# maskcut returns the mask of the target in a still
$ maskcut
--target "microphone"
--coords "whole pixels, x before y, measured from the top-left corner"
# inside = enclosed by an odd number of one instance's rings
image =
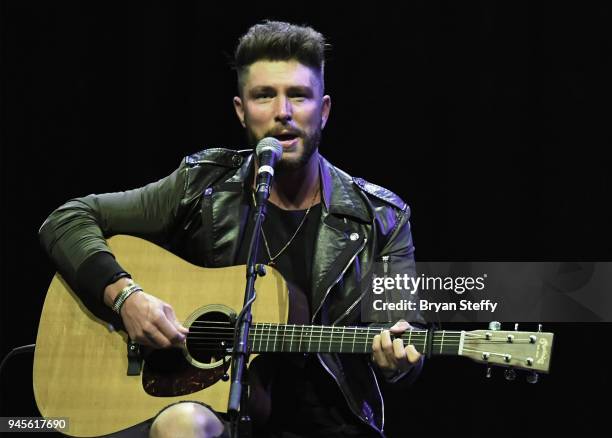
[[[256,154],[259,166],[256,183],[256,204],[259,205],[267,200],[269,196],[270,188],[274,174],[274,168],[277,163],[282,157],[282,146],[279,140],[273,137],[266,137],[259,141],[256,147]]]

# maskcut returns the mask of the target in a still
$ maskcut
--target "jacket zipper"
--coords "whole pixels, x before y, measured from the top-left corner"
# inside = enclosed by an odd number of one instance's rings
[[[355,254],[351,258],[348,263],[341,272],[340,274],[328,288],[320,304],[317,309],[314,313],[312,319],[313,321],[323,305],[328,295],[331,290],[340,280],[353,262],[357,256],[364,248],[367,242],[367,237],[364,237],[362,244]]]
[[[352,311],[352,310],[362,299],[364,295],[363,293],[342,315],[333,322],[333,326],[334,325],[340,321],[347,315]],[[388,273],[388,263],[390,259],[390,256],[384,256],[382,257],[383,265],[383,271],[385,278]]]
[[[383,272],[385,276],[385,278],[388,273],[388,268],[390,257],[391,256],[382,256],[383,266]]]
[[[362,299],[364,294],[362,294],[341,316],[334,321],[333,325],[334,325],[340,321],[347,315],[352,311],[352,310]],[[383,263],[383,272],[385,276],[385,278],[388,273],[388,263],[390,259],[390,256],[384,256],[382,257]]]
[[[348,398],[338,380],[321,358],[320,354],[316,354],[318,359],[329,375],[333,378],[350,408],[357,417],[361,421],[368,426],[373,428],[381,435],[383,429],[379,430],[371,425],[367,416],[365,420],[361,415],[354,412]],[[366,236],[360,247],[350,260],[336,279],[329,287],[326,292],[321,303],[314,314],[313,319],[316,317],[332,288],[338,283],[358,255],[363,249],[367,243],[367,238]],[[343,316],[353,308],[361,299],[361,297],[353,303],[348,310],[344,312]],[[379,389],[379,394],[382,406],[383,406],[383,428],[384,426],[384,403]],[[378,385],[377,379],[375,377],[376,384]]]

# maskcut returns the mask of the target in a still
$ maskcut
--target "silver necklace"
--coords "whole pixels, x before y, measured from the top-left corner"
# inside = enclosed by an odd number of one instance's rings
[[[314,193],[311,203],[297,228],[291,237],[285,245],[281,249],[276,255],[272,256],[266,235],[264,230],[262,226],[262,234],[266,250],[269,260],[268,265],[272,267],[276,265],[275,261],[290,245],[295,238],[305,222],[308,215],[311,209],[314,205],[318,191],[320,186],[317,184],[317,188]],[[252,195],[254,206],[255,204],[255,196],[252,191]]]

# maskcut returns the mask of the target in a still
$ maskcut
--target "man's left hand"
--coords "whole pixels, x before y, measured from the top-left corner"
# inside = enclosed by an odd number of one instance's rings
[[[372,345],[372,359],[387,378],[404,373],[411,369],[421,358],[421,354],[417,351],[413,345],[407,345],[405,348],[402,338],[391,339],[391,334],[400,334],[407,330],[412,328],[408,322],[400,320],[388,330],[384,330],[378,335],[374,337]]]

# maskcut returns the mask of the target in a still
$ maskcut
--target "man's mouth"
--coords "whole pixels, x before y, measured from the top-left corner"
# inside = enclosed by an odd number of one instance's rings
[[[280,141],[283,146],[285,148],[293,146],[297,141],[298,137],[300,136],[294,133],[282,133],[280,134],[273,135],[273,137]]]
[[[274,135],[272,136],[282,142],[285,141],[291,141],[298,137],[298,135],[291,133],[285,133],[281,134]]]

